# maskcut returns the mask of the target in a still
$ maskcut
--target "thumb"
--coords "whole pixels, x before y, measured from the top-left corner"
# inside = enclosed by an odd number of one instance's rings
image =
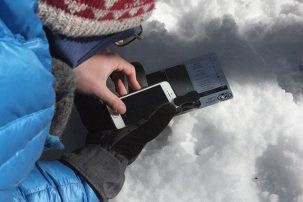
[[[173,118],[175,116],[176,112],[176,108],[173,104],[169,103],[164,103],[166,104],[163,104],[157,109],[146,119],[142,120],[138,127],[137,131],[140,133],[144,134],[144,138],[148,141],[152,140],[154,138],[162,132]]]
[[[152,128],[160,128],[164,129],[166,127],[176,114],[176,107],[171,103],[164,103],[155,110],[147,119],[147,124],[145,125],[149,125]]]
[[[111,91],[106,87],[104,88],[101,89],[103,90],[98,90],[96,93],[97,97],[98,97],[104,101],[112,110],[120,114],[124,114],[126,111],[126,107],[124,103]]]

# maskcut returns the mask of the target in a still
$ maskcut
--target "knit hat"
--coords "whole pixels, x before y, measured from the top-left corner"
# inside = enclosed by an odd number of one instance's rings
[[[150,16],[155,6],[155,0],[39,0],[38,13],[45,26],[46,26],[51,30],[60,34],[72,37],[84,37],[106,35],[126,30],[138,26]]]

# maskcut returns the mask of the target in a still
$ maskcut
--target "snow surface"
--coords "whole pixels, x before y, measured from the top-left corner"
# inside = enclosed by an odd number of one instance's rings
[[[213,51],[217,53],[235,96],[232,100],[186,114],[175,118],[167,129],[154,141],[149,144],[138,158],[127,170],[125,184],[120,194],[112,202],[220,202],[303,202],[303,105],[302,101],[303,83],[302,71],[299,67],[303,60],[303,0],[221,0],[211,1],[161,0],[152,19],[163,23],[151,21],[144,40],[138,45],[130,46],[124,55],[129,58],[135,58],[145,62],[147,67],[170,64]]]
[[[282,201],[303,201],[303,140],[302,135],[303,107],[296,105],[293,101],[292,95],[282,90],[276,83],[266,82],[259,85],[247,85],[231,84],[236,98],[229,101],[175,118],[170,127],[155,141],[150,144],[135,163],[129,167],[126,176],[126,182],[123,190],[115,201],[136,201],[183,202],[220,201],[241,202],[274,201],[278,198]]]

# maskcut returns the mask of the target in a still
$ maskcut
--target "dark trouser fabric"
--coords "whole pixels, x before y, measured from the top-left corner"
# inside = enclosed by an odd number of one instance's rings
[[[124,183],[125,178],[124,174],[128,161],[123,157],[118,155],[113,152],[110,152],[98,145],[87,145],[81,149],[77,152],[72,153],[64,154],[61,160],[75,171],[82,175],[92,187],[99,194],[103,201],[113,198],[119,193]]]

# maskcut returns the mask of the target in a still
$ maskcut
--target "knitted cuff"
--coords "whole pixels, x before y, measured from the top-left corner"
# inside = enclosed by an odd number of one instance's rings
[[[63,132],[66,126],[70,116],[72,109],[74,98],[74,93],[76,86],[75,81],[75,77],[71,68],[66,64],[59,60],[55,59],[53,59],[52,73],[53,73],[56,79],[55,87],[56,95],[56,104],[54,117],[53,117],[50,130],[50,134],[60,136]]]
[[[53,31],[66,36],[75,37],[82,37],[106,35],[126,30],[138,26],[150,16],[155,6],[155,0],[139,0],[135,1],[115,0],[39,0],[38,13],[45,26],[46,26]]]

